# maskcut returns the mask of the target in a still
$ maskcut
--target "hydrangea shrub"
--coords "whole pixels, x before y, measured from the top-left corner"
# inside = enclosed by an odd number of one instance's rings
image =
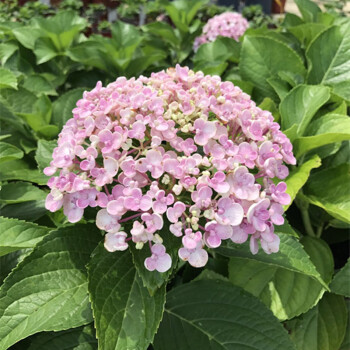
[[[93,90],[85,93],[73,111],[73,116],[63,127],[49,167],[45,168],[44,173],[52,178],[47,182],[51,190],[46,200],[46,208],[54,213],[62,207],[69,222],[74,223],[80,221],[87,207],[99,208],[96,218],[96,226],[105,232],[105,247],[109,252],[126,250],[129,244],[135,244],[137,249],[149,249],[149,256],[144,263],[148,270],[167,271],[173,264],[164,244],[160,231],[164,227],[182,242],[178,256],[195,267],[203,267],[208,261],[207,248],[218,248],[225,239],[241,244],[249,239],[251,252],[256,255],[260,246],[268,254],[279,251],[279,238],[274,232],[274,226],[283,224],[283,205],[289,204],[290,199],[284,182],[273,182],[273,178],[283,179],[289,174],[286,164],[295,164],[291,142],[280,130],[279,124],[274,121],[270,112],[259,109],[248,95],[230,82],[224,82],[217,76],[210,76],[178,66],[153,74],[149,78],[142,76],[128,80],[122,76],[104,88],[99,81]],[[130,230],[125,229],[126,222],[130,224]]]
[[[194,50],[197,51],[202,44],[214,41],[219,36],[227,37],[235,39],[237,41],[244,33],[249,27],[249,23],[241,14],[233,12],[227,12],[217,15],[208,20],[204,27],[201,35],[195,39],[194,44]]]

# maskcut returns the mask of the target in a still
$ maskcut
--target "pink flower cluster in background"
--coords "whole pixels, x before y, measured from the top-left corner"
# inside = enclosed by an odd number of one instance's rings
[[[214,41],[219,36],[232,38],[237,41],[242,36],[249,26],[248,22],[241,14],[233,12],[226,12],[211,18],[203,28],[202,35],[196,38],[194,42],[194,50],[197,51],[202,44]]]
[[[128,79],[121,77],[104,88],[99,81],[93,90],[85,93],[73,111],[73,118],[68,121],[61,132],[49,167],[44,170],[45,174],[51,177],[48,184],[51,189],[46,201],[46,208],[53,212],[62,208],[69,221],[73,223],[80,221],[87,207],[98,207],[96,226],[105,232],[105,246],[108,251],[126,250],[129,244],[135,244],[137,249],[149,249],[149,257],[144,261],[147,270],[163,272],[172,266],[171,250],[175,247],[166,246],[167,236],[174,235],[182,243],[177,255],[195,267],[203,267],[209,258],[206,248],[218,248],[225,239],[241,244],[249,239],[251,252],[256,255],[260,245],[266,253],[278,252],[280,239],[274,232],[274,226],[283,224],[283,206],[291,202],[284,182],[272,182],[273,178],[284,179],[288,174],[288,169],[284,163],[295,164],[291,142],[280,130],[279,124],[274,121],[270,112],[261,110],[248,96],[230,82],[222,82],[218,76],[206,76],[201,72],[195,73],[187,68],[178,66],[153,74],[149,78],[143,77]]]

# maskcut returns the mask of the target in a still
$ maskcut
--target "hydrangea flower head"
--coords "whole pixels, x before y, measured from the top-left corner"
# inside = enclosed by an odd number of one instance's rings
[[[47,209],[54,212],[62,208],[69,221],[76,222],[81,219],[87,207],[97,208],[96,226],[105,232],[105,248],[110,252],[127,250],[130,244],[135,244],[137,249],[148,249],[149,255],[143,263],[148,270],[163,272],[169,269],[173,262],[163,238],[165,234],[177,237],[180,246],[177,256],[196,267],[203,267],[208,259],[208,248],[215,249],[227,239],[239,244],[250,240],[251,253],[256,254],[260,246],[268,254],[278,251],[280,238],[274,233],[274,226],[283,224],[283,206],[290,202],[284,182],[273,182],[272,178],[284,179],[289,173],[285,163],[295,164],[291,143],[274,121],[270,112],[261,110],[248,96],[230,82],[222,82],[218,76],[210,76],[178,66],[153,74],[149,78],[143,77],[128,79],[121,77],[104,88],[99,81],[93,90],[85,93],[61,132],[49,167],[44,169],[45,175],[52,176],[48,182],[51,191],[46,200]]]
[[[226,12],[219,15],[212,17],[206,24],[203,28],[202,34],[194,40],[194,50],[197,51],[202,44],[214,41],[219,36],[225,37],[232,38],[237,41],[242,36],[249,26],[248,22],[241,14],[234,12]]]

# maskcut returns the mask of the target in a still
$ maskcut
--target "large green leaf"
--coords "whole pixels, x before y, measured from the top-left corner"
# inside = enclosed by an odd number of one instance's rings
[[[34,103],[32,107],[32,111],[28,113],[29,112],[21,113],[17,114],[22,117],[33,130],[38,133],[44,128],[50,127],[55,129],[58,132],[57,126],[53,125],[48,125],[51,119],[52,109],[52,105],[50,99],[45,95],[41,95]]]
[[[41,185],[46,185],[49,178],[41,172],[36,169],[31,168],[28,163],[22,160],[14,160],[7,163],[6,166],[1,167],[0,172],[0,181],[19,180],[32,182]]]
[[[14,73],[11,71],[7,69],[0,67],[0,74],[1,78],[0,83],[0,89],[4,88],[8,88],[17,89],[17,79]]]
[[[89,260],[92,251],[100,239],[100,234],[94,225],[76,225],[52,232],[41,241],[29,256],[24,259],[5,281],[0,290],[0,348],[5,350],[18,341],[32,334],[43,331],[57,331],[80,326],[91,322],[92,318],[87,289],[87,274],[85,266]]]
[[[304,188],[304,194],[312,204],[316,205],[324,209],[331,215],[338,219],[348,223],[350,223],[350,199],[349,195],[350,191],[350,164],[343,164],[336,167],[320,171],[312,175]]]
[[[334,277],[330,286],[332,292],[336,294],[344,295],[345,296],[350,297],[350,257],[347,262],[342,269],[338,272],[336,274]]]
[[[273,267],[282,268],[294,272],[300,273],[313,278],[327,288],[327,283],[324,281],[301,244],[296,238],[290,235],[283,234],[279,234],[280,242],[279,252],[267,255],[262,249],[254,256],[250,251],[248,241],[244,244],[236,244],[232,242],[228,242],[217,249],[219,253],[228,257],[239,257],[244,259],[247,261],[258,261],[269,265]],[[278,228],[276,230],[278,234]]]
[[[204,4],[208,3],[208,0],[178,0],[176,1],[168,2],[165,9],[172,21],[178,29],[184,33],[186,33],[190,30],[189,26],[196,14]]]
[[[244,258],[234,257],[230,259],[229,268],[229,278],[232,283],[241,287],[262,300],[280,320],[289,319],[307,311],[316,304],[323,294],[325,290],[321,284],[310,276],[288,270],[284,268],[279,268],[260,261],[248,260]],[[331,279],[333,271],[333,261],[332,254],[327,244],[318,239],[306,237],[301,241],[316,267],[324,280],[328,283]]]
[[[72,111],[76,106],[77,101],[82,98],[83,92],[87,89],[83,88],[76,88],[65,93],[60,96],[53,104],[52,119],[52,123],[57,126],[60,130],[64,124],[71,118],[73,117]]]
[[[7,206],[2,207],[1,211],[2,215],[9,218],[13,218],[27,221],[34,222],[40,218],[48,213],[45,207],[45,200],[36,200],[34,201],[30,201],[19,203],[11,204],[5,205]]]
[[[141,278],[139,277],[133,264],[131,255],[129,251],[111,253],[106,251],[102,244],[94,252],[90,263],[88,267],[89,275],[89,289],[92,305],[99,346],[100,350],[119,350],[132,349],[139,350],[146,349],[152,341],[162,316],[165,299],[165,286],[159,289],[151,296],[146,288],[143,287]]]
[[[297,157],[311,150],[334,142],[338,142],[350,139],[350,118],[345,115],[335,114],[331,113],[320,117],[311,123],[306,130],[305,137],[298,138],[294,142],[294,152]]]
[[[287,12],[284,17],[282,24],[282,26],[288,28],[300,25],[304,23],[304,21],[298,16],[292,13],[289,13]]]
[[[2,284],[4,280],[9,274],[25,257],[31,253],[33,249],[29,248],[18,250],[17,250],[2,256],[0,256],[0,285]]]
[[[37,97],[33,93],[22,87],[17,90],[9,89],[5,89],[1,91],[1,95],[6,102],[6,107],[9,108],[12,113],[17,114],[24,114],[28,113],[28,114],[33,112],[33,107],[37,101]]]
[[[346,350],[350,349],[350,319],[349,321],[350,315],[350,300],[348,299],[346,300],[345,300],[348,312],[348,318],[347,327],[343,342],[339,350]]]
[[[114,73],[113,68],[111,69],[109,62],[106,56],[107,54],[106,50],[104,46],[101,42],[95,41],[93,39],[89,39],[78,44],[69,49],[67,55],[74,61],[78,62],[87,66],[91,66],[110,73]]]
[[[144,31],[151,33],[157,36],[159,36],[167,43],[173,47],[175,47],[180,44],[180,41],[176,33],[171,25],[165,22],[160,21],[158,22],[152,22],[143,27]]]
[[[290,330],[290,335],[298,350],[338,350],[344,338],[347,324],[347,308],[343,297],[326,293],[317,306],[316,306],[308,312],[297,319],[289,322],[288,327]]]
[[[297,5],[302,15],[303,19],[307,22],[316,22],[318,18],[318,16],[321,12],[321,10],[317,5],[316,3],[310,0],[294,0]]]
[[[282,349],[287,350],[294,348],[282,326],[266,307],[257,299],[240,288],[221,280],[200,280],[179,286],[168,292],[164,316],[159,329],[155,338],[154,346],[155,350],[191,350],[195,349],[218,350],[243,350],[247,349],[264,350]]]
[[[18,45],[15,43],[11,42],[7,42],[5,43],[0,43],[0,63],[1,61],[2,65],[5,65],[6,61],[12,56],[14,52],[18,50]]]
[[[267,97],[266,97],[258,107],[264,110],[266,110],[270,111],[274,118],[275,123],[276,122],[279,122],[280,118],[280,114],[278,109],[274,101],[271,99]]]
[[[308,82],[312,84],[324,84],[333,87],[333,92],[347,100],[350,101],[350,91],[349,87],[350,75],[350,22],[341,27],[333,26],[318,35],[310,45],[306,53],[307,58],[309,62]]]
[[[255,86],[258,92],[264,97],[270,97],[275,100],[278,97],[266,79],[276,76],[279,71],[287,71],[301,76],[305,76],[305,68],[301,59],[298,54],[285,44],[274,39],[261,36],[245,36],[243,42],[241,53],[241,57],[239,65],[241,74],[243,79],[251,81]],[[280,60],[282,56],[284,60]]]
[[[289,30],[293,35],[299,39],[304,48],[307,48],[313,39],[321,32],[327,28],[327,26],[321,23],[309,23],[305,24],[301,24],[294,27],[292,27],[288,28],[288,32]]]
[[[42,37],[44,38],[39,38],[35,43],[34,52],[36,56],[38,65],[45,63],[51,60],[60,54],[60,52],[59,52],[50,38]]]
[[[41,29],[46,37],[50,38],[57,52],[62,52],[68,48],[71,44],[78,33],[85,28],[87,23],[85,19],[76,15],[75,11],[60,11],[57,15],[50,17],[35,17],[34,24]]]
[[[223,37],[218,37],[215,41],[204,44],[200,46],[193,59],[195,64],[195,66],[206,61],[211,62],[209,61],[221,63],[229,60],[238,63],[240,54],[241,44],[235,40],[231,38]]]
[[[57,93],[50,82],[42,76],[38,74],[33,75],[29,76],[24,80],[23,87],[37,95],[45,94],[48,95],[57,96]]]
[[[285,180],[287,187],[287,192],[291,197],[291,203],[292,203],[300,189],[302,188],[307,181],[310,175],[311,169],[317,168],[321,166],[321,160],[318,155],[314,155],[313,157],[301,165],[293,169]],[[284,206],[286,210],[290,206]]]
[[[50,162],[52,161],[52,156],[54,148],[57,147],[57,142],[53,141],[39,140],[38,143],[38,147],[36,151],[35,158],[37,162],[39,170],[41,170],[41,171],[46,167],[50,166]]]
[[[227,61],[232,61],[238,63],[240,55],[241,44],[233,39],[224,37],[220,37],[212,42],[201,45],[198,50],[194,57],[194,70],[200,70],[204,72],[204,74],[221,75],[224,71],[228,65]]]
[[[0,142],[0,163],[2,163],[13,160],[22,158],[24,154],[23,151],[16,147],[8,143],[4,142]]]
[[[3,185],[0,191],[0,202],[8,204],[18,203],[36,200],[42,200],[46,198],[47,193],[30,183],[26,182],[13,182]]]
[[[35,45],[35,41],[44,33],[38,28],[36,28],[29,26],[22,26],[17,28],[13,29],[12,33],[21,44],[25,47],[31,50],[33,50]]]
[[[280,109],[282,124],[282,129],[285,130],[291,128],[295,123],[297,126],[297,135],[302,136],[311,120],[320,107],[326,103],[330,97],[330,89],[324,86],[299,85],[290,91],[280,104]]]
[[[26,350],[93,350],[97,350],[98,347],[97,340],[95,337],[95,331],[92,325],[87,325],[87,326],[70,329],[64,331],[56,332],[49,332],[41,333],[32,337],[30,347]]]
[[[284,80],[283,80],[278,76],[273,76],[275,77],[267,78],[266,80],[270,86],[271,86],[278,96],[280,100],[283,100],[285,97],[289,92],[292,87]]]
[[[125,23],[121,21],[117,21],[111,26],[112,38],[116,45],[116,49],[120,52],[123,57],[119,58],[131,58],[134,52],[141,42],[142,38],[141,34],[138,28],[130,24]]]

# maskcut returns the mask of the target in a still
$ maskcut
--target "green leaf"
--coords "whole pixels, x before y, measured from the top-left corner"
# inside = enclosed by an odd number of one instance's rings
[[[350,198],[348,194],[350,193],[350,164],[343,164],[336,167],[320,171],[312,175],[304,188],[304,194],[311,203],[324,209],[331,215],[338,219],[348,223],[350,223]]]
[[[111,68],[108,60],[106,56],[107,55],[107,51],[103,44],[100,42],[98,42],[91,39],[80,43],[69,49],[67,54],[71,60],[78,62],[87,66],[91,66],[110,73],[114,72]]]
[[[93,350],[97,350],[98,346],[97,341],[95,337],[95,331],[92,325],[87,325],[87,326],[70,329],[64,331],[56,332],[49,332],[41,333],[32,337],[31,338],[31,344],[27,350]]]
[[[300,25],[304,23],[304,22],[301,18],[296,15],[292,13],[286,13],[284,17],[282,25],[287,28],[288,28]]]
[[[47,193],[30,183],[26,182],[10,182],[12,183],[5,184],[1,187],[0,194],[0,202],[8,204],[18,203],[36,200],[42,200],[46,198]]]
[[[290,72],[286,71],[281,71],[279,72],[278,73],[278,77],[289,84],[290,86],[295,87],[295,86],[303,83],[304,81],[303,77],[299,76],[301,75],[296,75]]]
[[[101,243],[94,252],[88,267],[89,275],[89,289],[99,344],[100,350],[114,350],[135,349],[139,350],[146,349],[152,341],[162,316],[165,299],[165,286],[157,290],[153,296],[150,296],[146,288],[142,286],[142,281],[137,273],[132,261],[131,255],[129,251],[111,253],[106,251]]]
[[[7,88],[17,89],[17,79],[14,73],[11,71],[7,69],[0,67],[0,74],[1,78],[0,83],[0,89]]]
[[[276,122],[279,122],[280,118],[280,114],[278,109],[274,101],[268,97],[266,97],[258,107],[262,109],[262,110],[266,110],[270,111],[274,118],[275,123]]]
[[[41,127],[37,130],[36,130],[38,138],[48,139],[52,139],[56,138],[59,133],[59,130],[57,126],[55,125],[46,125]]]
[[[24,258],[25,257],[31,253],[33,249],[29,248],[25,249],[23,249],[17,250],[2,256],[0,256],[0,285],[2,284],[4,280],[9,274]]]
[[[45,207],[45,200],[37,200],[35,201],[31,201],[13,204],[8,204],[1,209],[1,214],[9,218],[14,218],[33,222],[37,220],[46,214],[47,214],[47,210]]]
[[[241,52],[241,56],[239,65],[242,77],[245,80],[251,81],[255,86],[258,92],[264,97],[269,97],[276,101],[277,95],[266,79],[273,77],[278,74],[279,71],[286,71],[303,76],[305,75],[305,68],[301,59],[298,54],[285,44],[274,39],[261,36],[245,36],[243,42]],[[283,60],[279,59],[283,56]]]
[[[303,135],[308,125],[313,117],[320,107],[326,103],[330,97],[330,89],[324,86],[300,85],[289,92],[287,96],[283,100],[280,105],[280,110],[282,122],[282,130],[288,129],[295,124],[298,125],[297,132],[298,135]]]
[[[52,118],[51,123],[57,126],[60,130],[68,120],[73,117],[72,111],[76,106],[77,101],[82,98],[83,92],[87,89],[83,88],[77,88],[69,91],[63,94],[53,103]]]
[[[5,42],[7,43],[0,43],[0,60],[3,66],[6,62],[13,54],[15,52],[18,50],[18,45],[15,43],[9,42]]]
[[[208,3],[208,0],[176,0],[178,1],[168,2],[165,8],[167,13],[177,28],[184,33],[189,32],[191,23],[196,14],[204,4]]]
[[[221,280],[201,280],[178,286],[168,292],[164,315],[155,339],[154,346],[155,350],[172,350],[215,349],[219,350],[238,349],[275,350],[279,349],[290,350],[294,348],[282,326],[266,307],[256,298],[245,292],[240,288]]]
[[[176,237],[169,231],[169,222],[165,221],[164,227],[159,233],[163,241],[164,246],[167,247],[167,253],[171,256],[172,262],[172,267],[167,271],[163,273],[156,271],[150,271],[146,269],[144,263],[145,259],[151,255],[150,249],[148,245],[145,246],[141,249],[136,249],[136,245],[131,245],[130,248],[133,256],[133,260],[138,273],[142,279],[144,285],[148,290],[151,295],[155,293],[169,278],[177,264],[178,258],[178,250],[180,247],[181,241]]]
[[[346,333],[344,337],[343,343],[342,344],[339,350],[346,350],[350,349],[350,322],[349,318],[350,314],[350,300],[348,299],[346,300],[345,300],[348,312],[348,319]]]
[[[57,96],[57,93],[50,82],[42,76],[38,74],[35,75],[27,76],[23,84],[23,87],[39,96],[39,95],[44,94],[53,96]]]
[[[125,23],[121,21],[118,21],[111,25],[112,38],[116,46],[115,48],[120,54],[119,58],[124,59],[131,59],[135,51],[140,44],[142,40],[142,36],[138,28],[130,24]]]
[[[224,80],[228,80],[231,81],[234,85],[239,87],[241,90],[249,95],[251,95],[254,87],[252,83],[245,81],[237,79],[228,78]]]
[[[145,31],[157,36],[159,36],[167,43],[171,46],[174,47],[178,46],[180,43],[180,41],[171,25],[165,22],[152,22],[148,24],[143,28]]]
[[[298,157],[307,152],[313,149],[335,142],[345,141],[350,139],[350,117],[343,115],[335,114],[331,113],[320,117],[311,123],[306,130],[305,137],[298,138],[294,142],[294,152],[296,155]]]
[[[39,140],[38,145],[35,156],[35,160],[37,161],[38,167],[41,172],[44,168],[50,166],[50,162],[52,161],[52,156],[54,148],[57,147],[57,141],[53,141]]]
[[[19,180],[32,182],[41,185],[46,185],[49,178],[37,169],[30,168],[29,164],[22,160],[14,160],[7,163],[6,167],[2,167],[0,171],[0,181]]]
[[[1,91],[1,95],[6,102],[7,106],[12,112],[16,114],[25,113],[31,113],[33,110],[33,106],[37,100],[37,98],[34,94],[20,86],[17,91],[10,89],[5,89]]]
[[[287,192],[291,197],[291,203],[293,202],[296,196],[300,189],[304,186],[308,179],[310,175],[311,169],[317,168],[321,166],[321,160],[318,155],[314,155],[313,157],[301,165],[293,169],[288,176],[285,181],[287,185]],[[290,205],[284,206],[286,211]]]
[[[41,36],[43,35],[43,33],[40,29],[29,26],[21,26],[21,27],[13,29],[12,33],[21,44],[25,47],[31,50],[33,50],[35,45],[35,41]]]
[[[323,286],[312,278],[302,273],[293,272],[283,268],[279,268],[259,261],[249,260],[243,258],[233,257],[229,263],[229,278],[232,283],[243,288],[263,301],[265,305],[271,309],[275,316],[281,320],[289,319],[307,311],[316,304],[323,294],[325,290]],[[306,237],[301,241],[321,275],[324,280],[329,282],[333,272],[333,261],[332,254],[327,244],[319,239]]]
[[[317,18],[318,22],[327,25],[325,26],[329,26],[331,25],[335,22],[339,23],[338,20],[342,21],[342,17],[339,17],[333,13],[327,12],[319,12],[317,16]],[[337,20],[337,21],[334,20],[338,19]]]
[[[2,163],[13,160],[17,159],[21,159],[24,155],[23,151],[12,145],[8,143],[2,142],[0,142],[0,163]]]
[[[349,101],[350,101],[350,91],[349,87],[350,73],[350,22],[341,27],[333,26],[319,34],[311,44],[306,52],[306,54],[309,64],[308,78],[307,79],[310,84],[324,84],[332,87],[334,93]],[[326,46],[328,50],[323,50]],[[321,51],[323,55],[319,55]]]
[[[310,0],[295,0],[296,5],[297,5],[299,10],[302,15],[302,18],[307,22],[317,22],[318,16],[320,12],[321,14],[321,9],[318,7],[316,3]]]
[[[287,326],[290,330],[290,335],[298,350],[338,350],[344,338],[347,321],[347,308],[343,297],[326,293],[317,306],[297,319],[289,322]]]
[[[16,113],[22,117],[33,130],[38,132],[49,125],[47,125],[51,119],[52,109],[52,105],[50,99],[45,95],[41,95],[35,102],[32,107],[32,111],[29,113]],[[48,127],[54,127],[55,131],[58,128],[54,125]]]
[[[195,64],[195,66],[201,63],[208,62],[215,62],[222,63],[228,60],[237,63],[239,62],[240,52],[241,48],[241,44],[235,40],[230,38],[222,37],[218,37],[215,41],[204,44],[200,46],[193,59]]]
[[[278,234],[280,238],[280,245],[279,252],[268,255],[264,251],[260,250],[255,256],[250,251],[248,241],[244,244],[235,244],[232,242],[227,242],[225,246],[223,245],[216,250],[221,254],[228,257],[237,257],[245,259],[247,262],[251,261],[264,263],[269,265],[272,267],[283,268],[290,271],[300,273],[310,277],[317,281],[327,289],[328,289],[327,283],[324,281],[301,244],[296,238],[290,235],[282,234]],[[276,229],[276,233],[278,233],[278,229]]]
[[[50,229],[46,227],[40,226],[36,224],[15,219],[0,217],[1,230],[0,233],[0,256],[7,254],[14,251],[19,250],[26,248],[31,248],[35,247],[37,243],[41,241],[48,233]]]
[[[24,259],[5,281],[0,290],[0,348],[5,350],[18,341],[30,335],[43,331],[57,331],[80,326],[91,322],[92,318],[87,289],[87,273],[85,267],[90,258],[90,254],[100,239],[100,234],[94,225],[76,225],[72,227],[63,228],[52,232],[39,243],[30,255]]]
[[[270,86],[271,86],[278,96],[279,100],[283,100],[288,93],[292,87],[284,80],[279,77],[280,76],[274,76],[276,77],[268,78],[267,81]]]
[[[332,281],[332,282],[330,286],[332,292],[336,294],[344,295],[345,296],[350,297],[350,257],[347,262],[341,270],[337,272]]]
[[[307,48],[313,39],[321,32],[327,28],[327,26],[323,24],[319,23],[306,23],[308,24],[303,24],[293,27],[288,28],[288,32],[289,30],[294,36],[298,38],[304,48]]]
[[[332,168],[345,163],[350,163],[350,141],[343,141],[340,148],[339,148],[335,154],[328,157],[323,160],[323,164],[325,168],[326,167]]]
[[[46,17],[36,17],[34,21],[35,25],[43,30],[45,34],[53,44],[52,48],[57,52],[62,52],[68,48],[72,43],[74,39],[79,33],[82,30],[86,27],[87,23],[85,19],[81,17],[76,15],[75,11],[59,11],[56,16]]]
[[[35,53],[37,60],[37,64],[39,65],[49,61],[59,55],[59,53],[56,48],[53,42],[48,38],[39,38],[35,43],[34,53]]]

